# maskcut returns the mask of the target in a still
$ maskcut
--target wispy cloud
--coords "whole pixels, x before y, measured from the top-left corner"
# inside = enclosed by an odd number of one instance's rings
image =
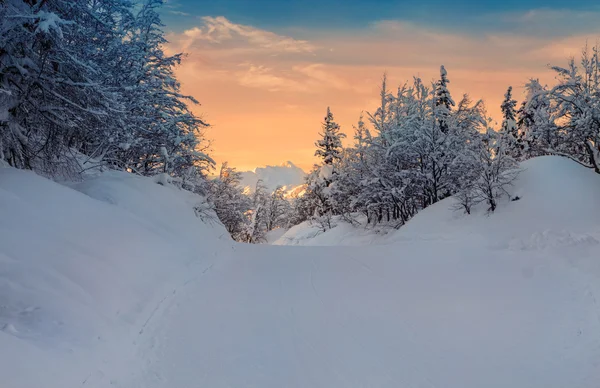
[[[186,12],[175,10],[169,10],[168,12],[171,14],[179,16],[192,16],[191,14]]]
[[[183,34],[188,38],[193,40],[206,41],[215,44],[221,44],[228,43],[230,47],[249,45],[258,48],[279,52],[290,52],[294,53],[311,52],[316,48],[308,42],[303,40],[299,40],[250,26],[234,23],[222,16],[214,17],[206,16],[201,18],[202,25],[186,30]]]

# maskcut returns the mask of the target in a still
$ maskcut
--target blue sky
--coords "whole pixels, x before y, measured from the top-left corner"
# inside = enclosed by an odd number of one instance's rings
[[[396,0],[302,0],[295,1],[275,0],[221,0],[205,1],[183,0],[168,0],[169,13],[165,15],[165,21],[169,27],[175,31],[186,28],[193,24],[195,16],[224,16],[239,23],[274,29],[300,28],[339,29],[357,29],[379,20],[401,20],[429,26],[434,25],[450,29],[509,28],[505,23],[499,23],[489,19],[489,15],[517,13],[534,9],[578,11],[600,11],[600,6],[598,0],[581,0],[568,2],[563,0],[522,0],[484,1],[462,0],[447,1],[443,0],[400,1]],[[186,13],[190,16],[179,14]]]

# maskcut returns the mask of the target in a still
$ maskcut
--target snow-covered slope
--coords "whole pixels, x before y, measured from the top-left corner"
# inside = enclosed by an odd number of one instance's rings
[[[160,186],[147,179],[115,172],[75,185],[73,189],[51,182],[30,172],[0,167],[0,386],[8,388],[31,387],[76,387],[105,374],[104,370],[112,370],[135,349],[133,343],[154,314],[160,300],[172,294],[185,279],[194,277],[192,269],[201,271],[214,263],[216,250],[231,246],[227,232],[218,225],[209,226],[196,217],[193,208],[201,198],[173,188]]]
[[[0,218],[0,299],[0,318],[5,327],[0,333],[0,374],[3,387],[165,387],[302,387],[597,388],[600,375],[600,255],[598,209],[599,177],[569,160],[547,157],[529,161],[515,189],[521,200],[502,204],[495,214],[487,216],[483,208],[471,217],[451,212],[448,199],[425,210],[403,228],[382,238],[386,245],[300,247],[235,244],[220,236],[222,229],[203,225],[190,211],[188,198],[173,189],[112,174],[76,187],[93,198],[20,171],[0,170],[0,209],[4,217]]]
[[[289,190],[293,190],[297,187],[303,185],[304,181],[305,173],[302,169],[294,165],[292,162],[289,161],[276,166],[257,167],[254,171],[248,171],[242,172],[242,178],[241,185],[246,188],[250,192],[252,192],[256,186],[257,180],[262,180],[263,183],[269,191],[274,191],[278,186],[282,186]]]
[[[355,215],[356,223],[352,224],[338,216],[332,217],[332,228],[324,231],[318,223],[307,221],[289,228],[285,233],[279,232],[279,237],[274,240],[269,240],[269,244],[276,245],[309,246],[356,246],[376,244],[384,244],[397,230],[391,226],[385,225],[380,225],[373,227],[366,225],[366,218],[359,215]]]

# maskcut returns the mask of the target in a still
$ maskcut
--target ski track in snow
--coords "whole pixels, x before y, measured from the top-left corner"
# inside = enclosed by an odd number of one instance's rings
[[[454,297],[463,298],[470,292],[460,288],[455,296],[437,290],[427,291],[436,282],[425,279],[422,289],[415,289],[410,277],[423,271],[417,263],[407,262],[407,276],[396,279],[388,277],[386,269],[392,262],[373,257],[368,265],[357,259],[355,250],[328,249],[317,256],[317,250],[275,251],[265,260],[265,252],[275,247],[245,247],[243,257],[232,255],[217,272],[204,269],[199,276],[185,283],[158,306],[143,335],[149,342],[139,358],[149,361],[141,374],[124,381],[123,387],[297,387],[409,387],[420,388],[505,387],[510,382],[527,381],[521,386],[562,387],[565,382],[557,372],[580,362],[581,337],[598,343],[599,336],[585,329],[579,333],[565,333],[565,323],[559,321],[551,332],[566,334],[573,337],[555,340],[542,334],[536,335],[532,320],[538,314],[556,319],[563,314],[571,315],[573,320],[583,322],[585,311],[560,312],[550,306],[534,306],[540,300],[527,295],[538,292],[537,286],[527,282],[556,281],[556,271],[535,259],[523,257],[523,269],[515,279],[512,272],[503,273],[502,264],[496,269],[507,285],[517,281],[526,302],[498,300],[499,306],[487,306],[481,314],[503,307],[512,315],[524,314],[524,321],[508,319],[506,325],[526,325],[525,330],[517,335],[529,344],[523,345],[513,340],[509,329],[502,329],[503,323],[465,313],[464,317],[456,316],[450,302]],[[422,313],[418,303],[410,307],[411,298],[400,296],[398,308],[390,306],[391,294],[411,290],[427,299],[441,292],[442,310],[449,308],[449,328],[456,331],[473,319],[484,319],[479,333],[447,332],[443,324],[429,323],[430,328],[417,327],[414,315]],[[494,287],[504,283],[499,279],[486,290],[476,281],[466,286],[483,295],[464,302],[475,303],[475,311],[482,307],[477,304],[497,297]],[[568,300],[573,297],[596,298],[587,287],[568,288],[555,294]],[[505,350],[497,353],[493,348],[478,361],[477,353],[483,349],[468,343],[470,339]],[[487,377],[494,363],[507,374],[505,380],[489,381]],[[458,276],[462,271],[460,262],[444,266],[447,276]],[[222,294],[209,294],[216,283],[236,289]],[[493,324],[486,329],[496,332],[497,338],[488,337],[484,324]],[[569,285],[570,276],[577,277],[577,272],[569,272],[564,282]],[[534,351],[534,347],[549,342],[542,351]],[[559,354],[561,344],[571,344]],[[353,287],[364,292],[364,296],[352,291]],[[271,274],[258,281],[260,273]],[[456,248],[445,242],[448,251]],[[577,386],[586,386],[583,377]],[[526,311],[537,309],[530,317]],[[477,365],[463,365],[470,360]],[[312,259],[302,259],[301,255],[308,255]],[[424,307],[426,316],[432,309]],[[529,365],[519,366],[525,359]],[[437,319],[444,321],[444,312]]]

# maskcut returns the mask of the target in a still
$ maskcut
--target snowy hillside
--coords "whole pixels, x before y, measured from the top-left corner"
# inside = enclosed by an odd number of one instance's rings
[[[238,244],[231,242],[219,225],[205,225],[192,210],[198,198],[145,179],[114,173],[68,188],[26,172],[0,168],[0,373],[3,388],[130,387],[310,387],[597,388],[600,377],[600,239],[599,204],[600,177],[566,158],[546,157],[529,160],[513,191],[521,200],[502,203],[492,216],[479,209],[470,217],[450,211],[451,200],[445,200],[421,212],[403,228],[378,239],[386,245],[299,247]],[[350,229],[340,232],[346,244]]]
[[[241,183],[243,187],[248,188],[249,193],[253,191],[258,180],[261,180],[270,192],[274,191],[279,186],[284,186],[288,191],[293,190],[297,187],[303,185],[304,181],[305,173],[302,169],[294,165],[292,162],[289,161],[277,166],[271,166],[259,167],[252,171],[248,171],[242,172],[242,179]]]
[[[173,188],[160,186],[149,179],[116,172],[74,185],[74,189],[57,184],[29,172],[10,168],[0,168],[0,313],[0,386],[8,388],[75,387],[87,381],[86,386],[104,375],[104,370],[113,370],[134,354],[135,342],[142,338],[144,328],[160,308],[160,302],[171,296],[184,281],[191,280],[214,263],[217,248],[226,254],[231,245],[228,233],[217,224],[208,226],[194,215],[194,206],[201,202],[201,198]]]
[[[365,226],[354,226],[338,218],[335,219],[336,228],[324,232],[316,225],[307,222],[294,226],[276,241],[274,245],[345,245],[384,244],[411,239],[438,240],[471,238],[481,241],[487,241],[491,246],[506,247],[513,249],[531,249],[548,245],[574,244],[600,241],[600,223],[596,215],[600,213],[600,201],[597,196],[600,191],[600,179],[597,174],[565,158],[545,156],[531,159],[521,164],[523,170],[515,184],[509,190],[511,197],[520,197],[515,202],[506,199],[494,213],[488,214],[485,204],[479,205],[470,216],[451,209],[455,199],[447,199],[423,210],[398,231],[383,227],[373,229]]]

